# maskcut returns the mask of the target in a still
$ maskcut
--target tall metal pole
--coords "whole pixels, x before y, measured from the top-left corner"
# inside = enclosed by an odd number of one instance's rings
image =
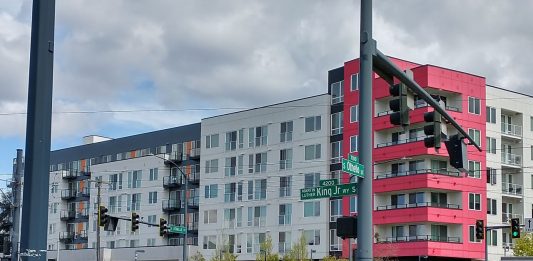
[[[489,231],[492,231],[490,230],[489,230],[488,226],[485,226],[485,240],[484,238],[485,244],[485,261],[488,261],[488,235]]]
[[[18,250],[20,235],[20,225],[21,199],[22,189],[23,167],[23,153],[22,149],[17,149],[17,153],[11,186],[12,190],[12,219],[11,246],[11,261],[18,261],[19,248]]]
[[[181,172],[185,181],[184,188],[185,207],[184,212],[184,219],[186,231],[184,235],[183,252],[183,261],[189,260],[187,258],[187,246],[188,230],[188,226],[187,228],[188,222],[188,216],[187,218],[188,212],[188,178],[182,170],[176,165],[177,169]]]
[[[372,190],[373,172],[373,161],[372,157],[373,141],[372,125],[373,113],[373,100],[372,91],[373,69],[373,56],[375,49],[375,42],[372,37],[372,0],[361,0],[360,44],[360,69],[359,84],[360,90],[359,107],[361,118],[359,129],[359,157],[361,162],[364,166],[365,178],[358,179],[358,217],[357,221],[358,233],[357,260],[373,260],[373,224],[372,220],[373,208],[373,194]]]
[[[97,239],[96,246],[96,253],[97,261],[100,261],[101,259],[101,252],[100,254],[101,246],[101,229],[98,219],[97,224],[97,236],[96,241]],[[98,213],[100,213],[101,199],[101,182],[99,181],[96,182],[97,188],[97,202],[98,210],[97,208]]]
[[[39,252],[39,256],[30,260],[46,260],[46,255],[41,252],[47,250],[47,237],[48,219],[50,146],[53,79],[53,59],[55,8],[55,0],[33,0],[29,77],[29,88],[28,95],[25,167],[22,216],[21,237],[21,251],[35,250]],[[28,260],[28,257],[23,257],[23,260]]]

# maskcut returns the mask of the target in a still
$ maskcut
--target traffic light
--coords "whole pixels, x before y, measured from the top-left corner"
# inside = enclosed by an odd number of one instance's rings
[[[165,219],[161,218],[160,217],[159,228],[159,235],[163,237],[163,236],[168,233],[167,232],[168,227],[167,222]]]
[[[337,218],[337,237],[341,237],[342,239],[351,238],[357,238],[357,217],[350,216],[348,217],[341,217]]]
[[[139,224],[140,222],[139,217],[140,217],[137,213],[133,212],[131,214],[131,232],[135,232],[138,228],[139,230]]]
[[[434,110],[435,111],[424,113],[424,121],[430,124],[425,126],[424,127],[424,134],[429,136],[424,139],[424,144],[426,148],[434,147],[437,149],[441,148],[441,142],[446,138],[447,132],[447,127],[442,119],[441,115],[438,111]],[[439,100],[438,102],[441,107],[445,107],[444,102]]]
[[[484,239],[484,234],[485,230],[484,225],[484,220],[476,220],[475,232],[475,236],[477,240],[481,240]]]
[[[107,214],[108,210],[105,206],[99,206],[98,213],[98,222],[99,226],[105,226],[109,221],[109,215]]]
[[[512,218],[511,221],[511,234],[512,238],[520,238],[520,223],[519,218]]]
[[[409,119],[409,111],[414,105],[414,98],[412,94],[407,90],[407,86],[402,83],[397,84],[389,86],[389,93],[396,98],[389,101],[389,107],[394,112],[390,114],[390,120],[391,124],[395,125],[408,126],[410,122]]]
[[[467,144],[463,142],[463,138],[457,135],[453,135],[445,143],[449,155],[450,161],[450,165],[463,172],[467,172]]]

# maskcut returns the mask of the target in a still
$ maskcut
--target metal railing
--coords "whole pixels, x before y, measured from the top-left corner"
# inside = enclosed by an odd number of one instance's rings
[[[385,147],[402,144],[410,143],[414,142],[423,141],[425,137],[415,137],[411,138],[394,141],[382,143],[378,143],[376,146],[376,148],[380,148]]]
[[[460,210],[461,206],[457,204],[448,204],[432,202],[418,202],[420,203],[415,203],[401,204],[393,205],[377,206],[376,209],[377,211],[386,210],[402,209],[409,208],[431,207],[437,208],[456,209]]]
[[[436,174],[449,176],[456,177],[462,177],[462,173],[457,171],[448,170],[440,169],[420,169],[418,170],[401,171],[395,172],[389,172],[381,174],[376,176],[376,179],[381,179],[388,178],[405,176],[423,174]]]
[[[74,240],[75,236],[75,233],[74,232],[70,232],[66,231],[68,232],[60,232],[59,237],[60,241],[69,241]]]
[[[169,160],[174,161],[180,161],[184,160],[183,157],[183,152],[179,151],[173,151],[169,153]]]
[[[521,224],[523,223],[523,219],[521,214],[509,213],[502,213],[502,221],[503,223],[510,222],[510,219],[514,218],[518,218],[519,219]]]
[[[86,230],[82,230],[80,231],[75,233],[74,238],[77,239],[86,239],[88,238],[88,234]]]
[[[77,191],[76,195],[79,197],[86,197],[90,196],[90,189],[87,187],[85,187]]]
[[[61,175],[63,179],[73,179],[79,176],[80,176],[80,172],[75,170],[61,170]]]
[[[192,197],[188,198],[188,206],[193,207],[198,207],[199,205],[199,196],[194,196],[196,197]]]
[[[183,181],[181,174],[180,176],[167,176],[163,177],[163,187],[175,187],[180,186],[184,184]]]
[[[177,200],[172,199],[168,200],[162,200],[162,207],[163,211],[171,211],[180,209],[182,207],[182,203],[181,200]]]
[[[521,196],[523,193],[523,186],[519,184],[507,183],[503,182],[502,185],[502,191],[504,194],[515,195]]]
[[[189,222],[187,225],[187,230],[190,231],[197,231],[199,226],[198,223],[199,222]]]
[[[501,122],[501,128],[502,134],[504,134],[512,136],[521,137],[522,135],[522,126],[513,124],[509,124]]]
[[[76,211],[76,218],[88,218],[89,216],[89,209],[87,208],[86,208]]]
[[[447,237],[432,235],[414,235],[412,236],[407,236],[387,237],[384,241],[380,241],[377,243],[391,243],[408,242],[412,242],[429,241],[438,242],[457,243],[461,243],[461,238],[459,237]]]
[[[60,214],[60,220],[65,221],[73,219],[76,217],[76,212],[72,210],[68,210],[70,211],[61,211]]]
[[[61,190],[61,198],[64,199],[68,199],[75,198],[76,196],[76,191],[72,189],[63,189],[65,190]]]
[[[189,176],[188,182],[189,181],[191,183],[199,183],[200,181],[200,172],[193,171]]]
[[[502,152],[502,163],[511,165],[515,165],[520,166],[522,163],[522,159],[520,155],[510,153],[506,153]]]
[[[199,148],[194,148],[192,149],[191,149],[189,153],[189,157],[192,158],[200,157],[201,153],[201,149]]]
[[[445,109],[451,111],[455,112],[459,112],[463,111],[458,107],[452,106],[446,106]],[[394,112],[392,110],[388,110],[386,111],[378,112],[377,115],[377,117],[385,116],[390,114]],[[424,101],[424,104],[420,103],[421,104],[415,104],[415,109],[419,108],[428,107],[430,106]]]

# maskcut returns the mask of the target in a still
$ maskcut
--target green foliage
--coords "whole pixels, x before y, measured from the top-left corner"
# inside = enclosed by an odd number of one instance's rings
[[[284,261],[292,261],[309,260],[307,245],[307,241],[303,233],[302,233],[299,238],[298,243],[294,244],[291,249],[283,258]]]
[[[340,258],[338,258],[334,256],[327,256],[329,257],[325,257],[321,260],[324,261],[348,261],[348,259]]]
[[[521,237],[513,240],[514,244],[513,252],[515,256],[533,256],[533,234],[529,233],[524,233],[522,230]]]
[[[193,261],[206,261],[206,260],[202,254],[198,251],[197,251],[195,255],[194,255],[189,258]]]
[[[277,253],[273,253],[272,248],[273,250],[272,239],[270,235],[268,235],[264,242],[260,244],[260,251],[256,255],[256,261],[264,261],[265,259],[265,253],[266,255],[266,260],[269,261],[279,261],[280,259],[278,254]]]
[[[236,261],[238,256],[228,251],[218,251],[217,249],[217,254],[210,259],[210,261]]]

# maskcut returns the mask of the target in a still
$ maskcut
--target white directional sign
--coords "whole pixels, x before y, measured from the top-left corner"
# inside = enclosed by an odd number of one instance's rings
[[[525,218],[524,227],[524,231],[527,232],[533,232],[533,218]]]

